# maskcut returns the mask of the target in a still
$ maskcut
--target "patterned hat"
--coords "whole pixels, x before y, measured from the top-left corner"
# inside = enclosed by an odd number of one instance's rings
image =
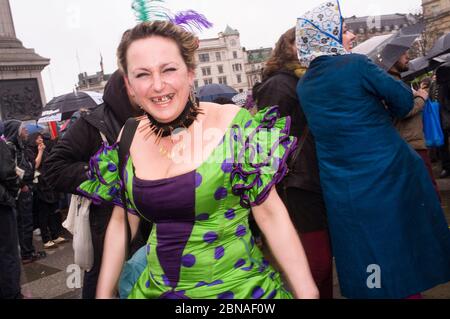
[[[296,33],[296,43],[298,51],[298,56],[302,66],[308,68],[311,62],[317,57],[325,55],[338,55],[349,54],[350,52],[346,51],[342,44],[343,21],[338,0],[326,2],[314,9],[306,13],[297,20]]]

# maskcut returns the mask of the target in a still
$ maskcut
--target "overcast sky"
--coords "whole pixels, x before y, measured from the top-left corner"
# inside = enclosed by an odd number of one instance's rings
[[[116,68],[115,51],[123,32],[136,24],[131,7],[132,0],[10,0],[17,37],[22,41],[25,47],[34,48],[39,55],[51,59],[51,64],[42,72],[47,101],[58,95],[71,92],[77,82],[77,75],[81,71],[91,74],[99,71],[100,52],[103,56],[106,73],[113,72]],[[218,33],[224,30],[227,24],[240,31],[241,45],[249,49],[264,47],[272,47],[282,33],[294,25],[298,16],[320,4],[324,0],[279,0],[275,1],[239,0],[166,0],[166,6],[174,12],[189,9],[193,9],[202,13],[214,24],[214,28],[200,34],[200,38],[216,37]],[[396,13],[417,13],[421,11],[421,0],[379,0],[375,1],[341,0],[343,16],[369,16]]]

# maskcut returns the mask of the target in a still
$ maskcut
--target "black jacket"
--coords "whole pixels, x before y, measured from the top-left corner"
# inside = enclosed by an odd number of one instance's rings
[[[103,133],[110,144],[115,143],[122,127],[128,118],[136,115],[127,95],[126,89],[122,78],[118,72],[115,72],[105,88],[104,99],[104,103],[93,111],[85,113],[75,122],[53,148],[48,158],[44,163],[44,167],[46,171],[50,183],[56,191],[77,194],[77,187],[82,183],[88,179],[87,173],[89,168],[88,163],[91,157],[98,151],[102,144],[102,140],[99,132]],[[98,209],[111,211],[113,205],[103,204]]]
[[[0,138],[0,206],[15,207],[15,198],[18,192],[19,188],[18,178],[16,174],[15,167],[15,162],[5,141]]]
[[[292,72],[284,70],[280,70],[257,85],[253,89],[253,96],[259,108],[263,108],[270,106],[278,105],[282,117],[291,116],[291,135],[300,138],[307,123],[306,117],[302,110],[296,93],[298,80],[297,76]],[[316,152],[314,137],[309,133],[301,152],[294,164],[293,171],[286,181],[286,186],[298,188],[314,192],[321,193],[318,163]]]
[[[9,120],[4,123],[4,135],[11,154],[14,161],[18,167],[25,171],[24,176],[22,180],[20,180],[20,187],[23,187],[25,185],[31,186],[33,182],[34,176],[34,162],[28,160],[25,150],[25,146],[24,141],[20,138],[19,133],[20,129],[22,126],[22,122],[17,120]]]
[[[28,160],[34,163],[38,154],[38,148],[36,144],[36,140],[39,135],[43,137],[44,143],[46,147],[43,152],[41,164],[39,168],[35,167],[35,171],[40,173],[38,177],[38,182],[35,188],[35,194],[41,201],[52,204],[59,202],[59,194],[53,190],[50,183],[48,179],[48,174],[45,167],[43,165],[44,162],[48,157],[54,143],[50,138],[46,138],[43,134],[38,133],[34,133],[29,136],[27,145],[26,149],[26,153]]]

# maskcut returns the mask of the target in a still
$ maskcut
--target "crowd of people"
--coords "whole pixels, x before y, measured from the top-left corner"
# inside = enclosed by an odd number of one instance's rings
[[[427,99],[437,99],[442,106],[443,120],[450,109],[449,65],[440,66],[435,79],[425,79],[416,91],[402,82],[399,74],[406,70],[409,58],[406,51],[387,72],[363,55],[351,54],[353,36],[343,20],[337,0],[332,0],[302,15],[296,25],[281,36],[264,70],[263,80],[252,89],[255,108],[249,110],[227,101],[202,102],[196,98],[193,86],[198,38],[172,21],[145,21],[124,33],[117,51],[119,69],[112,76],[105,89],[103,105],[82,115],[55,144],[39,134],[28,136],[19,121],[7,121],[0,128],[5,140],[0,141],[0,249],[0,297],[6,298],[20,297],[20,264],[17,246],[25,263],[45,256],[34,249],[32,239],[34,211],[46,249],[67,240],[61,236],[61,216],[58,207],[59,193],[79,194],[92,200],[89,217],[94,251],[94,266],[84,275],[83,298],[250,299],[333,298],[332,262],[334,257],[342,295],[348,298],[417,299],[426,290],[450,280],[450,232],[441,207],[440,198],[423,132],[422,113]],[[443,160],[441,177],[447,177],[448,127],[444,125],[446,143],[440,152]],[[372,287],[368,282],[373,265],[381,272]],[[255,237],[263,237],[263,252]],[[6,268],[9,278],[1,277]]]

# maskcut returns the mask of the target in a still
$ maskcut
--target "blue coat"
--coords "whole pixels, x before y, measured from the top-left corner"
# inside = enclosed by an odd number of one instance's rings
[[[327,208],[333,247],[342,294],[350,298],[405,298],[450,280],[450,232],[438,199],[427,171],[421,158],[399,135],[392,123],[392,116],[401,118],[407,115],[413,106],[413,96],[411,90],[401,82],[394,79],[364,56],[353,54],[338,56],[322,56],[312,62],[309,69],[298,85],[297,92],[316,142],[322,188]]]

